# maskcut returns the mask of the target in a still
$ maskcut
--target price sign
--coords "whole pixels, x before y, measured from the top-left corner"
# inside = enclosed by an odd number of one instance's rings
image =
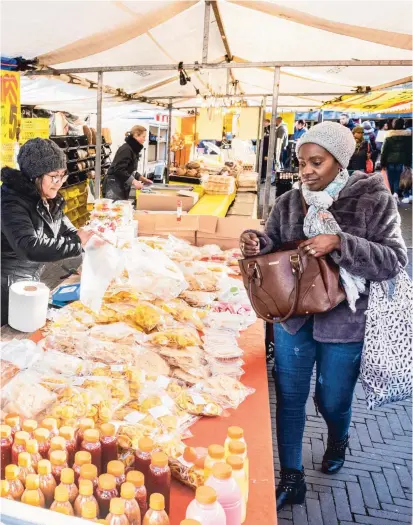
[[[14,166],[14,146],[17,144],[19,137],[21,122],[20,89],[20,73],[16,72],[0,70],[0,90],[1,112],[1,150],[0,165],[5,165]]]

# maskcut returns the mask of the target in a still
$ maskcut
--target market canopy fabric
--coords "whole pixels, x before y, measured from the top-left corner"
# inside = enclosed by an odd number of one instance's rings
[[[410,106],[410,112],[412,108],[412,89],[401,90],[376,91],[366,94],[343,96],[336,100],[328,103],[323,106],[323,109],[347,111],[378,112],[385,110],[401,108],[405,109]]]
[[[153,65],[202,62],[205,1],[153,1],[81,2],[65,1],[54,2],[38,1],[2,2],[1,33],[2,54],[30,59],[38,58],[41,65],[58,69],[104,66],[143,65],[139,71],[117,71],[104,74],[104,85],[127,95],[116,99],[115,92],[106,91],[114,102],[133,96],[162,97],[164,103],[169,96],[182,97],[174,101],[174,107],[200,106],[203,100],[196,97],[196,88],[202,94],[226,94],[228,83],[227,69],[187,71],[192,80],[185,86],[180,85],[176,71],[157,71],[149,68]],[[305,1],[255,1],[221,0],[214,3],[209,26],[208,63],[224,61],[230,49],[234,65],[247,61],[298,61],[389,60],[410,61],[412,45],[412,3],[404,0],[382,1],[373,8],[369,0]],[[316,109],[337,96],[408,79],[412,71],[409,65],[387,66],[282,67],[281,73],[279,107]],[[38,77],[28,77],[22,88],[22,104],[35,102],[45,108],[54,102],[70,102],[74,112],[85,108],[83,99],[92,98],[96,91],[86,91],[83,97],[76,92],[80,88],[69,83],[63,101],[59,86],[52,90],[40,86]],[[260,95],[245,98],[250,105],[261,104],[262,95],[273,93],[273,69],[264,67],[243,69],[235,67],[229,72],[232,83],[237,80],[237,93]],[[78,74],[87,86],[96,89],[97,73]],[[33,97],[32,82],[37,84],[38,96]],[[69,75],[61,75],[60,79],[73,83]],[[16,32],[16,19],[20,28]]]

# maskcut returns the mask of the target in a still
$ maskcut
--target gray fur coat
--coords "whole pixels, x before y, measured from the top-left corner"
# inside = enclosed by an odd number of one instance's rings
[[[386,187],[380,174],[370,175],[357,171],[350,178],[348,183],[330,209],[341,229],[341,251],[332,253],[332,257],[337,264],[347,269],[350,273],[364,277],[368,281],[382,281],[394,278],[398,274],[400,266],[406,266],[408,260],[406,247],[400,230],[400,217],[394,199]],[[266,225],[265,232],[255,232],[260,238],[261,254],[271,253],[287,242],[304,239],[303,227],[304,217],[299,190],[294,189],[279,197],[276,201]],[[314,326],[313,331],[314,339],[321,342],[343,343],[363,341],[365,329],[365,313],[368,303],[368,292],[356,302],[356,314],[351,311],[346,300],[328,313],[314,315]],[[304,325],[308,317],[294,317],[282,325],[289,333],[294,334]]]

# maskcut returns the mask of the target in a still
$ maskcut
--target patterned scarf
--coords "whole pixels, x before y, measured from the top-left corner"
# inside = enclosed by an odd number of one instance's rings
[[[341,230],[332,213],[328,210],[337,199],[341,191],[346,185],[349,179],[349,175],[347,170],[342,170],[332,182],[322,191],[313,191],[309,190],[306,184],[302,184],[302,192],[305,200],[309,208],[304,221],[304,232],[307,238],[311,238],[321,234],[330,234],[334,235],[338,234]],[[366,282],[365,279],[351,274],[345,269],[340,267],[340,275],[350,308],[353,312],[357,311],[355,305],[360,295],[365,289]]]

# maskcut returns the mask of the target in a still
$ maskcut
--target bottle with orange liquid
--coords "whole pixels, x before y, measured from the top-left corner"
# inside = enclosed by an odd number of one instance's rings
[[[21,452],[26,452],[26,445],[28,440],[30,439],[30,435],[26,432],[22,431],[15,432],[13,447],[12,445],[12,460],[11,458],[12,463],[17,465],[18,461],[18,457]]]
[[[18,457],[19,477],[20,480],[25,486],[26,478],[29,474],[35,474],[35,470],[32,465],[31,461],[31,457],[29,453],[27,452],[21,452]]]
[[[70,503],[73,505],[79,493],[78,489],[74,482],[74,473],[73,469],[69,468],[64,468],[61,472],[61,482],[59,486],[64,486],[68,490]]]
[[[20,416],[17,414],[7,414],[5,418],[5,424],[11,427],[11,429],[13,440],[16,433],[22,430],[21,427],[21,423]]]
[[[92,482],[95,496],[96,496],[96,492],[98,487],[98,477],[97,468],[95,465],[89,464],[83,464],[80,469],[80,473],[78,482],[80,483],[81,480],[89,480]]]
[[[124,501],[120,498],[113,498],[110,503],[110,512],[106,519],[108,525],[129,525],[129,521],[125,513],[125,505]]]
[[[89,452],[84,451],[80,451],[75,454],[75,459],[74,463],[73,468],[75,475],[75,483],[78,483],[80,472],[82,465],[91,464],[91,456]]]
[[[93,494],[93,485],[92,481],[88,480],[81,480],[79,483],[79,495],[76,500],[74,504],[74,508],[75,516],[82,517],[82,509],[85,504],[90,503],[94,505],[96,512],[96,516],[100,515],[99,514],[99,507],[96,499]]]
[[[57,485],[59,485],[61,481],[61,474],[64,468],[68,468],[67,459],[67,452],[62,450],[53,450],[50,455],[50,460],[52,468],[52,473],[56,481]]]
[[[82,505],[81,510],[81,518],[92,522],[99,523],[98,516],[98,510],[96,506],[93,502],[89,501],[87,501]],[[103,520],[104,523],[106,523],[106,520]]]
[[[53,437],[57,437],[59,436],[59,432],[57,422],[58,421],[54,418],[46,418],[44,419],[43,419],[40,426],[43,428],[47,429],[49,431],[49,435],[50,441]]]
[[[145,486],[145,480],[144,475],[140,472],[134,470],[127,473],[126,480],[134,485],[135,489],[135,499],[139,506],[142,519],[144,517],[148,509],[148,501],[147,490]]]
[[[9,492],[13,499],[19,502],[24,491],[24,487],[23,483],[19,480],[19,466],[12,464],[5,467],[5,477],[9,484]]]
[[[41,455],[43,459],[48,459],[48,454],[50,447],[50,433],[47,429],[43,428],[39,428],[34,431],[34,438],[38,444],[38,451],[40,455]]]
[[[39,447],[38,442],[34,439],[30,439],[27,443],[26,445],[27,453],[29,453],[31,458],[31,462],[34,469],[37,473],[38,464],[41,459],[42,461],[42,457],[39,452]]]
[[[29,420],[25,420],[22,425],[22,430],[26,432],[30,435],[30,439],[33,439],[34,435],[34,432],[38,427],[37,421],[28,419]]]
[[[12,445],[13,447],[12,430],[9,425],[0,425],[1,450],[1,457],[0,461],[1,473],[1,479],[4,479],[5,473],[5,469],[7,465],[12,463]]]
[[[140,508],[138,504],[135,499],[135,488],[132,483],[126,482],[121,487],[121,497],[124,501],[125,505],[125,513],[129,521],[130,525],[141,525],[141,515]]]
[[[14,500],[13,496],[10,493],[10,485],[8,481],[6,480],[1,480],[1,497],[5,499],[7,499]]]
[[[112,475],[115,477],[116,481],[116,487],[118,491],[118,493],[120,493],[121,485],[126,482],[125,470],[125,466],[122,461],[116,460],[112,461],[110,461],[107,466],[107,473]]]
[[[65,441],[65,447],[68,454],[68,463],[69,467],[72,467],[75,459],[75,454],[77,450],[77,447],[75,435],[75,429],[68,426],[59,428],[59,434]]]
[[[40,482],[38,474],[29,474],[26,479],[26,488],[21,498],[21,503],[26,503],[26,499],[29,491],[37,491],[39,495],[39,506],[45,509],[45,497],[43,493],[40,489]]]
[[[51,504],[50,510],[59,512],[70,516],[74,516],[73,508],[69,500],[69,492],[65,486],[58,486],[55,490],[54,502]]]
[[[151,495],[150,500],[150,507],[145,516],[143,520],[142,525],[170,525],[170,521],[168,516],[165,510],[165,501],[163,495],[155,493]]]
[[[40,490],[43,492],[45,498],[46,506],[49,507],[53,503],[54,497],[54,492],[57,485],[54,477],[52,474],[52,467],[50,461],[46,459],[42,459],[38,464],[39,486]]]

